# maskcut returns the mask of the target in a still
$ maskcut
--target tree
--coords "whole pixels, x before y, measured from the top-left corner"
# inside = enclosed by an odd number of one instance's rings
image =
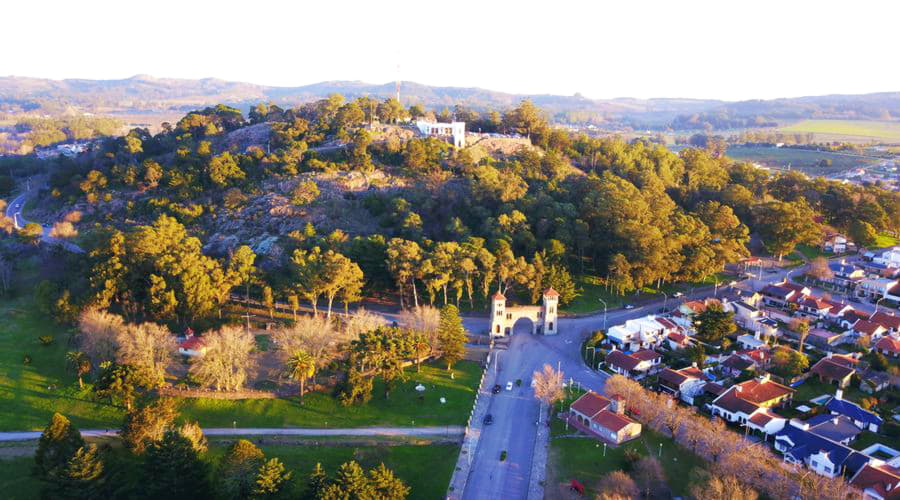
[[[727,476],[723,477],[716,474],[709,474],[707,479],[700,483],[692,485],[690,491],[692,496],[698,499],[711,500],[757,500],[759,494],[754,490],[742,484],[733,476]]]
[[[121,364],[126,364],[133,367],[138,383],[149,388],[154,388],[163,384],[166,373],[173,361],[177,350],[177,346],[174,335],[164,326],[151,323],[145,323],[137,325],[129,325],[118,331],[117,343],[119,347],[116,360]]]
[[[463,359],[465,355],[466,349],[465,345],[468,340],[466,332],[458,313],[458,309],[453,304],[448,304],[441,309],[439,326],[438,327],[438,336],[442,358],[447,364],[448,371],[451,369],[453,364]]]
[[[203,433],[201,428],[197,422],[188,421],[183,423],[177,430],[179,434],[190,442],[193,448],[197,453],[202,454],[206,452],[208,448],[208,443],[207,439]]]
[[[834,276],[834,274],[829,266],[828,260],[825,258],[820,256],[815,258],[810,261],[808,274],[819,280],[826,280]]]
[[[257,256],[249,246],[242,245],[234,251],[229,260],[228,267],[228,273],[231,277],[235,285],[243,283],[245,286],[245,297],[249,302],[249,287],[256,277],[256,271],[254,264]]]
[[[79,431],[73,427],[68,419],[59,413],[54,413],[48,425],[41,434],[35,455],[35,473],[41,477],[48,477],[54,471],[66,465],[75,452],[85,445]]]
[[[614,498],[630,499],[639,497],[640,491],[635,481],[624,472],[620,470],[616,470],[605,475],[601,479],[598,485],[598,489],[606,495],[610,495]]]
[[[317,370],[324,367],[339,357],[339,346],[349,342],[352,338],[345,329],[338,329],[332,321],[325,318],[301,316],[294,323],[275,330],[272,336],[274,345],[278,348],[276,354],[283,365],[288,365],[292,356],[301,351],[309,355],[313,360]]]
[[[328,477],[320,463],[317,463],[310,474],[307,481],[307,487],[308,491],[307,498],[317,499],[320,498],[324,490],[328,483]]]
[[[104,463],[96,445],[90,444],[78,448],[65,464],[50,471],[46,479],[49,484],[44,492],[45,496],[54,498],[77,499],[89,500],[101,496],[101,490],[104,480]]]
[[[217,390],[236,391],[241,390],[249,377],[255,372],[256,364],[252,354],[256,345],[253,335],[241,328],[227,326],[215,331],[204,335],[206,350],[204,354],[194,359],[190,368],[190,374],[204,387],[211,387]]]
[[[386,253],[387,257],[387,266],[397,285],[401,303],[401,309],[403,309],[403,303],[406,287],[410,287],[412,292],[415,307],[419,306],[415,282],[417,271],[424,257],[421,247],[416,242],[396,238],[390,239]]]
[[[292,379],[300,382],[300,391],[299,393],[302,405],[305,390],[305,384],[308,379],[314,376],[316,369],[316,364],[314,358],[302,350],[298,350],[288,359],[287,364],[288,376]]]
[[[33,223],[29,223],[19,230],[19,236],[27,243],[36,245],[40,242],[43,235],[43,229],[39,224]]]
[[[178,414],[177,401],[172,398],[160,398],[146,404],[141,405],[126,413],[120,435],[124,444],[138,454],[143,454],[147,447],[152,443],[160,440],[171,427]]]
[[[377,497],[387,500],[401,500],[407,498],[411,490],[403,481],[395,476],[392,470],[388,469],[382,462],[378,467],[369,470],[369,479],[375,491]]]
[[[694,319],[694,325],[697,333],[697,337],[705,342],[714,344],[720,342],[722,339],[736,331],[737,327],[733,319],[733,313],[724,311],[723,307],[718,304],[710,304],[704,311],[696,315]]]
[[[533,375],[535,397],[544,404],[551,408],[554,403],[563,399],[564,394],[563,389],[564,376],[562,372],[554,370],[551,365],[545,364],[541,372],[535,371]]]
[[[144,480],[142,486],[148,498],[185,498],[199,499],[210,498],[207,467],[190,441],[176,431],[170,430],[165,433],[162,439],[149,445],[144,456],[143,467]]]
[[[48,236],[53,238],[64,239],[68,239],[73,238],[79,234],[71,222],[63,221],[55,222]]]
[[[780,258],[794,251],[797,244],[802,243],[816,244],[821,234],[821,229],[815,219],[816,214],[804,200],[793,202],[773,201],[754,207],[754,217],[756,229],[762,239],[767,250]]]
[[[806,339],[809,334],[810,330],[809,322],[805,320],[798,318],[793,318],[790,322],[789,326],[791,330],[795,332],[798,336],[799,340],[799,344],[798,351],[801,355],[803,352],[804,344]]]
[[[106,361],[100,364],[101,371],[93,388],[95,393],[101,397],[108,397],[111,405],[116,397],[120,398],[127,411],[131,410],[138,388],[138,383],[135,371],[130,365],[124,365],[113,362]]]
[[[268,286],[263,286],[263,303],[268,311],[270,316],[270,320],[274,318],[275,303],[272,289]]]
[[[79,332],[78,340],[83,352],[97,365],[105,361],[112,361],[116,356],[118,349],[118,341],[120,334],[125,328],[124,320],[119,316],[96,309],[87,309],[79,316],[78,327]]]
[[[865,220],[854,219],[849,228],[849,235],[851,239],[859,248],[870,247],[876,244],[878,236],[878,232],[874,226]]]
[[[218,475],[222,496],[226,498],[234,498],[239,499],[248,498],[255,488],[257,476],[264,463],[265,457],[263,453],[256,445],[244,439],[240,439],[234,442],[222,458],[219,466]]]
[[[776,349],[772,357],[773,372],[779,375],[787,377],[792,377],[802,374],[809,366],[809,362],[808,357],[792,349],[783,346]]]
[[[373,487],[362,468],[354,461],[350,461],[342,464],[339,468],[335,478],[332,483],[326,486],[320,498],[324,500],[335,500],[343,498],[375,498],[375,493]]]
[[[252,493],[253,498],[275,498],[285,493],[292,476],[292,472],[286,470],[284,465],[280,462],[278,458],[272,458],[260,466]]]
[[[658,459],[651,456],[647,456],[640,459],[635,465],[634,474],[636,482],[644,493],[645,498],[665,498],[667,491],[667,485],[664,471]]]
[[[316,200],[320,196],[320,191],[315,181],[311,180],[297,182],[298,183],[291,192],[291,202],[296,205],[301,206],[309,204]]]
[[[207,170],[208,179],[216,186],[221,187],[227,186],[231,180],[240,180],[245,178],[245,173],[241,170],[233,156],[228,151],[211,158],[208,165]]]
[[[70,367],[77,377],[80,389],[83,389],[83,376],[91,372],[92,366],[90,359],[82,352],[78,351],[69,351],[66,356],[66,359]]]

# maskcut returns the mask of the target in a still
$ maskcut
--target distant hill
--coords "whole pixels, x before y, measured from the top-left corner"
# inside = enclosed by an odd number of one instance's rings
[[[653,99],[620,98],[610,99],[589,99],[582,96],[538,95],[513,94],[478,88],[440,87],[404,81],[400,90],[404,105],[418,103],[435,110],[461,105],[480,111],[510,109],[526,97],[549,113],[555,121],[563,123],[595,123],[613,128],[626,127],[656,129],[674,128],[680,130],[770,126],[776,122],[813,118],[893,120],[900,117],[900,92],[859,95],[837,95],[731,102],[716,100],[665,98]],[[73,110],[84,112],[128,115],[180,113],[203,106],[224,103],[245,109],[261,101],[271,101],[285,107],[318,99],[337,92],[349,98],[364,96],[386,98],[395,95],[395,83],[373,84],[357,81],[330,81],[295,87],[276,87],[208,78],[196,80],[161,78],[145,75],[117,80],[89,80],[77,79],[55,80],[20,77],[0,77],[0,111],[43,110],[46,114]]]

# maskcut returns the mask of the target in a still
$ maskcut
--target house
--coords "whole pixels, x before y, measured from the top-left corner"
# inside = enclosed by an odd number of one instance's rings
[[[843,319],[851,313],[855,313],[856,311],[851,305],[832,301],[828,301],[831,307],[826,314],[825,319],[835,324],[841,324],[841,320]],[[848,328],[851,325],[847,325]]]
[[[693,399],[698,395],[702,394],[708,379],[706,375],[699,369],[695,366],[676,370],[666,368],[661,371],[658,376],[658,384],[660,390],[671,394],[689,404],[693,404]]]
[[[771,359],[771,353],[769,348],[766,346],[755,349],[748,349],[736,352],[737,355],[753,362],[756,368],[763,368],[767,367]]]
[[[884,421],[876,414],[863,409],[858,404],[842,399],[842,390],[838,389],[835,395],[828,400],[824,406],[832,415],[843,415],[853,420],[854,424],[863,429],[873,432],[877,432]]]
[[[868,337],[872,342],[876,341],[884,336],[888,333],[887,329],[881,325],[865,319],[859,319],[852,325],[852,333],[857,337]]]
[[[641,432],[641,424],[624,415],[625,401],[620,397],[614,396],[610,399],[593,392],[587,392],[570,405],[569,422],[574,424],[582,430],[586,430],[605,441],[617,445],[639,436]]]
[[[427,137],[437,137],[451,140],[452,144],[457,148],[461,148],[465,147],[465,122],[442,123],[419,120],[415,124],[421,134]]]
[[[874,347],[875,350],[886,356],[894,358],[900,357],[900,340],[892,336],[884,336],[878,340]]]
[[[819,298],[808,296],[798,301],[798,312],[805,316],[817,319],[821,319],[825,318],[832,307],[832,304]]]
[[[730,422],[746,425],[749,419],[758,412],[784,404],[791,399],[794,390],[770,380],[767,374],[757,378],[736,384],[715,399],[711,405],[713,415],[720,417]]]
[[[690,337],[681,333],[674,332],[667,334],[666,339],[669,350],[675,350],[679,349],[684,348],[690,345]]]
[[[817,328],[810,329],[810,331],[806,341],[820,348],[827,348],[843,342],[847,339],[844,333],[837,333],[829,330]]]
[[[776,307],[786,307],[792,300],[797,298],[798,296],[797,292],[790,288],[783,286],[780,284],[769,284],[761,292],[763,296],[762,300],[764,304]]]
[[[834,384],[843,389],[849,386],[853,374],[856,373],[855,364],[848,361],[841,357],[835,357],[829,352],[827,357],[820,360],[810,369],[810,373],[818,376],[821,381],[831,384]]]
[[[861,264],[866,274],[866,276],[876,278],[893,278],[900,275],[900,268],[872,262],[865,262]]]
[[[860,469],[856,474],[851,477],[849,484],[862,491],[862,500],[881,500],[896,499],[900,498],[900,470],[899,468],[874,460]]]
[[[734,377],[739,376],[742,372],[756,369],[756,364],[753,360],[734,354],[724,360],[720,365],[723,373],[726,376],[730,376]]]
[[[855,292],[857,296],[869,298],[875,300],[885,297],[891,298],[891,291],[900,284],[899,280],[892,278],[867,278],[860,281]]]
[[[832,273],[832,277],[826,280],[836,285],[847,288],[853,288],[860,280],[864,279],[866,275],[865,270],[847,262],[844,259],[839,262],[829,262],[829,268]]]
[[[760,335],[758,332],[754,335],[744,334],[737,336],[737,343],[744,349],[756,349],[766,345],[766,342],[760,339]]]
[[[620,349],[628,351],[646,348],[653,348],[658,347],[668,333],[681,333],[680,328],[671,321],[665,318],[659,318],[654,315],[649,315],[644,317],[628,320],[623,324],[610,327],[607,332],[607,340]]]
[[[848,240],[846,236],[838,233],[832,233],[826,235],[822,243],[822,248],[823,252],[828,252],[837,254],[856,251],[856,246],[853,242]]]
[[[775,449],[783,454],[784,461],[791,464],[800,465],[805,465],[818,474],[832,478],[844,475],[849,477],[857,472],[871,460],[871,458],[842,444],[810,431],[810,423],[792,420],[775,437]]]
[[[873,370],[869,370],[860,375],[860,382],[859,384],[860,390],[869,394],[874,394],[890,387],[891,377],[886,373]]]
[[[190,357],[202,356],[206,351],[206,344],[204,339],[195,335],[191,329],[189,329],[185,332],[185,336],[179,339],[178,346],[178,353]]]
[[[869,321],[876,323],[884,327],[890,333],[900,333],[900,316],[897,316],[892,313],[888,313],[881,311],[877,311],[869,317]]]
[[[840,415],[836,416],[827,414],[822,414],[813,417],[806,421],[809,426],[808,430],[813,433],[839,443],[849,446],[863,430],[854,424],[850,418]]]
[[[611,371],[636,380],[639,380],[646,376],[653,368],[658,367],[663,357],[655,351],[643,349],[632,354],[628,354],[619,350],[613,350],[607,356],[605,362],[607,366]]]
[[[900,268],[900,246],[895,246],[885,251],[879,256],[874,257],[873,262],[879,264],[894,268]]]

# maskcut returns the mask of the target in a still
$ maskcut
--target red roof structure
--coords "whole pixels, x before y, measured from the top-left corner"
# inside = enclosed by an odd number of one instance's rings
[[[590,418],[608,408],[611,403],[611,401],[604,396],[591,392],[587,392],[571,404],[570,408]]]
[[[886,351],[895,354],[900,354],[900,341],[890,336],[883,337],[876,343],[875,348],[882,351]]]
[[[546,297],[551,297],[551,298],[555,297],[559,297],[560,295],[558,292],[551,287],[547,289],[543,292],[543,296]]]

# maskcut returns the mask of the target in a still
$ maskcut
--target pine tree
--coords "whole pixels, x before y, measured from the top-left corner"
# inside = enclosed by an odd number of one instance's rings
[[[256,498],[275,498],[285,493],[291,479],[292,473],[285,470],[285,466],[280,462],[278,458],[272,458],[260,467],[256,479],[256,484],[253,490],[253,496]]]
[[[209,492],[210,486],[207,479],[207,467],[193,447],[191,441],[182,436],[177,431],[168,431],[161,441],[153,443],[147,448],[143,466],[145,479],[144,490],[148,498],[168,498],[172,499],[189,498],[196,500],[210,497]]]
[[[325,497],[330,496],[335,491],[341,491],[340,498],[375,498],[374,490],[364,471],[356,461],[351,461],[341,465],[337,473],[333,484],[325,489]]]
[[[233,444],[222,458],[219,468],[218,479],[220,483],[222,496],[226,498],[247,498],[253,490],[259,469],[265,458],[263,452],[255,445],[246,439],[240,439]]]
[[[448,304],[441,309],[438,331],[438,335],[442,357],[447,364],[448,371],[451,369],[453,364],[461,360],[465,356],[467,336],[457,309],[454,305]]]
[[[46,478],[50,472],[65,465],[78,449],[82,448],[85,444],[78,430],[72,426],[69,420],[58,412],[52,416],[48,426],[41,435],[35,455],[35,474]]]
[[[97,498],[103,485],[104,473],[104,464],[96,445],[92,444],[79,448],[66,464],[51,471],[47,479],[50,483],[44,492],[46,497],[55,498],[84,499]]]
[[[394,475],[393,471],[389,469],[382,462],[379,466],[369,471],[369,475],[371,483],[375,490],[378,497],[385,500],[401,500],[406,498],[410,492],[410,488],[401,480]]]
[[[308,478],[308,498],[316,499],[320,497],[328,484],[328,479],[326,474],[320,463],[318,462]]]

